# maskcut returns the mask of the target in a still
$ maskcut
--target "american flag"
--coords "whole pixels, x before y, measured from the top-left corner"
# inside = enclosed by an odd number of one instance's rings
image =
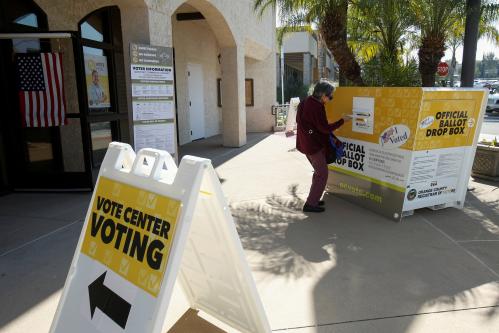
[[[16,69],[19,92],[19,98],[21,114],[24,127],[41,127],[60,126],[66,124],[65,114],[66,110],[64,89],[63,85],[62,54],[58,53],[24,53],[16,55]]]

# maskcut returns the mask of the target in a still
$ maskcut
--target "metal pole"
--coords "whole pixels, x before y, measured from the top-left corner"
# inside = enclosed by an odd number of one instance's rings
[[[60,38],[70,38],[72,37],[71,33],[67,32],[51,32],[47,33],[0,33],[0,39],[29,39],[50,38],[55,38],[53,39]]]
[[[465,34],[463,48],[463,53],[461,77],[461,87],[473,87],[477,44],[478,40],[478,34],[479,22],[481,13],[480,12],[481,0],[467,0],[466,7],[466,17]]]
[[[281,104],[285,104],[284,97],[284,55],[283,46],[281,45],[280,63],[281,71],[280,70],[281,78]]]

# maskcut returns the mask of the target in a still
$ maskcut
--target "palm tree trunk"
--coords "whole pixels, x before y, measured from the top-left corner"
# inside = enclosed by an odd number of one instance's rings
[[[452,54],[451,65],[449,71],[450,83],[450,87],[454,87],[454,75],[456,67],[456,51],[457,47],[456,46],[452,46]]]
[[[338,64],[340,69],[340,73],[344,75],[349,80],[353,82],[357,86],[364,86],[359,65],[347,44],[346,32],[347,26],[347,16],[348,4],[346,0],[340,3],[337,8],[331,8],[319,25],[320,32],[327,46],[332,52],[334,58]]]
[[[422,43],[420,48],[418,52],[419,60],[419,70],[421,74],[422,82],[422,87],[433,87],[435,80],[435,74],[437,71],[438,64],[445,53],[445,45],[444,38],[440,36],[426,36],[422,38]]]
[[[463,55],[461,77],[461,87],[473,87],[477,44],[479,23],[481,14],[480,11],[481,0],[467,0],[466,7],[467,12],[466,19],[465,32],[463,48]]]

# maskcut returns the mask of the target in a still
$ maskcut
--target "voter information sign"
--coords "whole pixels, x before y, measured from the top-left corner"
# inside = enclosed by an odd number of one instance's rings
[[[244,333],[271,332],[241,246],[233,220],[222,193],[220,183],[209,160],[188,156],[183,159],[178,169],[169,152],[152,149],[143,149],[136,155],[131,146],[120,143],[111,143],[105,156],[74,257],[50,332],[57,333],[127,332],[162,333],[175,282],[180,284],[192,308],[204,311],[230,326]]]
[[[136,150],[143,148],[154,148],[168,151],[172,154],[176,154],[174,79],[173,48],[142,44],[130,43],[130,70],[132,90],[132,103],[134,134],[134,141]]]
[[[346,124],[334,133],[345,144],[344,155],[328,166],[331,174],[328,181],[328,190],[342,197],[396,221],[400,221],[403,216],[412,214],[415,209],[426,208],[463,207],[467,187],[487,99],[487,91],[483,89],[460,88],[339,88],[335,92],[335,98],[326,106],[329,121],[337,120],[344,113],[353,113],[352,124]]]

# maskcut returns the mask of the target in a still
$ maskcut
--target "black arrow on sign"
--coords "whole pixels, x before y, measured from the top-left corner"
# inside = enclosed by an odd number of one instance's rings
[[[89,294],[91,319],[92,319],[96,308],[98,308],[112,320],[117,324],[124,329],[131,309],[131,304],[126,301],[104,285],[105,276],[107,272],[105,272],[88,286]]]

